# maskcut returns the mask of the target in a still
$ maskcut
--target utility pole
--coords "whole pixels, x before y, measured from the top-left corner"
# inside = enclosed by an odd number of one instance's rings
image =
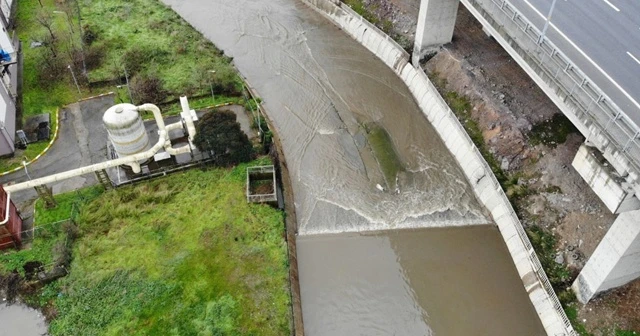
[[[551,19],[557,0],[553,0],[544,25],[539,39],[537,43],[542,43],[542,42],[546,35],[546,32],[550,24]]]
[[[31,178],[27,168],[27,164],[25,160],[22,161],[23,168],[24,166],[25,173],[29,180],[31,180]],[[26,157],[25,158],[26,160]]]
[[[79,85],[74,72],[71,66],[72,65],[68,65],[68,68],[70,71],[78,92],[80,96],[82,95],[81,92]]]
[[[126,66],[123,66],[123,70],[124,70],[126,84],[129,95],[131,102],[131,103],[135,105],[131,91],[129,81],[128,74],[126,68]]]
[[[212,104],[215,105],[215,99],[213,87],[213,75],[214,77],[216,72],[217,71],[213,70],[208,71],[212,74],[212,78],[210,80],[210,87],[212,99],[213,100]]]
[[[87,70],[85,58],[84,34],[84,33],[81,22],[82,18],[81,15],[81,11],[79,3],[79,0],[74,0],[78,17],[78,26],[80,34],[81,52],[81,56],[83,67],[83,72],[84,76],[88,78],[87,75]]]

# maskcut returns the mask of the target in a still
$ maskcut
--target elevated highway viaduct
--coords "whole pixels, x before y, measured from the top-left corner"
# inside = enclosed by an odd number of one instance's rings
[[[640,13],[640,3],[632,1],[608,0],[421,0],[413,56],[414,64],[426,55],[435,51],[443,44],[451,42],[458,7],[461,2],[483,26],[484,31],[496,40],[530,76],[573,123],[586,138],[573,161],[573,166],[602,200],[611,212],[619,215],[572,286],[580,301],[585,303],[600,292],[623,285],[640,276],[640,118]]]

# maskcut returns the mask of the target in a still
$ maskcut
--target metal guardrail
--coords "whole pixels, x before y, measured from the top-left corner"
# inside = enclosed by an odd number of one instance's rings
[[[518,217],[491,168],[485,160],[480,160],[483,170],[488,173],[484,175],[490,178],[492,187],[499,193],[499,197],[502,198],[502,203],[507,204],[509,214],[516,223],[515,228],[518,235],[528,253],[528,258],[531,263],[537,278],[546,292],[551,304],[557,312],[569,333],[567,336],[579,336],[574,330],[552,286],[526,233],[523,227],[519,221]],[[459,129],[458,133],[462,134],[467,143],[472,147],[476,156],[482,158],[482,155],[460,122],[455,122],[454,126]],[[457,118],[441,95],[437,95],[440,105],[447,110],[450,118],[457,120]],[[429,78],[421,67],[416,68],[425,78]],[[432,91],[437,92],[431,81],[426,81]]]
[[[462,0],[473,6],[499,33],[504,34],[510,39],[509,43],[514,49],[540,77],[549,86],[554,89],[559,98],[572,109],[575,114],[583,123],[587,121],[596,126],[637,171],[640,172],[640,127],[630,120],[628,116],[556,46],[546,37],[541,37],[541,33],[528,19],[506,0]]]

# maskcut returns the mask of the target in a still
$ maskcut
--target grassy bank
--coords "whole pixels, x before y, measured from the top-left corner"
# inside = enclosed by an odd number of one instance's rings
[[[58,195],[57,194],[56,199],[58,206],[53,209],[46,209],[42,200],[37,200],[35,206],[34,239],[30,242],[31,248],[18,251],[11,251],[0,255],[0,275],[5,275],[14,270],[18,271],[22,275],[26,274],[23,265],[29,262],[37,262],[43,265],[49,265],[55,263],[61,256],[62,249],[60,247],[64,242],[67,237],[63,222],[71,219],[77,215],[77,210],[84,205],[98,197],[102,192],[102,187],[91,187],[81,190]]]
[[[79,98],[93,94],[117,90],[116,84],[125,84],[125,71],[131,84],[134,102],[139,103],[146,97],[157,97],[161,100],[172,99],[183,94],[191,95],[209,93],[212,85],[218,95],[237,94],[241,87],[241,83],[230,63],[231,59],[226,56],[174,12],[156,0],[139,0],[123,2],[115,0],[94,1],[86,0],[69,0],[64,1],[48,0],[24,0],[19,3],[17,15],[17,32],[24,45],[24,90],[23,95],[25,116],[52,110]],[[145,85],[144,79],[151,77],[159,79],[159,85]],[[71,69],[75,74],[81,90],[79,94],[72,78]],[[32,42],[43,42],[42,46],[35,48],[29,47]],[[88,72],[84,76],[83,58]],[[79,7],[81,20],[77,19]]]
[[[49,331],[54,335],[121,334],[288,335],[290,317],[287,256],[284,235],[283,213],[267,206],[247,203],[244,194],[246,164],[230,170],[222,169],[203,171],[195,170],[108,192],[82,208],[77,222],[81,236],[74,245],[70,274],[45,290],[44,294],[57,310],[57,318],[52,321]]]
[[[190,95],[209,92],[211,83],[217,93],[239,93],[241,83],[228,58],[219,50],[173,11],[156,0],[137,0],[133,1],[105,0],[97,2],[88,0],[80,0],[85,34],[91,50],[100,55],[99,60],[89,74],[89,79],[93,82],[110,81],[125,76],[125,68],[132,82],[143,76],[154,75],[160,78],[167,97],[172,98],[181,94]]]
[[[267,335],[287,335],[290,327],[290,301],[288,281],[288,263],[284,229],[284,213],[265,205],[248,204],[244,195],[247,164],[231,169],[194,170],[107,192],[99,186],[55,196],[58,206],[47,210],[39,200],[36,204],[36,235],[30,249],[0,255],[0,278],[7,277],[15,270],[23,278],[15,289],[30,305],[42,307],[46,315],[51,318],[50,335],[138,334]],[[65,264],[70,274],[36,290],[23,266],[30,262],[46,265]],[[259,159],[249,165],[268,164],[269,159]],[[65,222],[70,218],[76,223]]]

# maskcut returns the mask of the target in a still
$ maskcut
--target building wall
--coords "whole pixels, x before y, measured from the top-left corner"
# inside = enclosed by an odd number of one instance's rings
[[[7,193],[1,185],[0,187],[0,221],[4,221],[6,219],[7,209],[7,205],[9,205],[9,219],[6,224],[0,225],[0,250],[21,245],[22,218],[17,213],[17,209],[14,203],[11,201],[7,204]]]
[[[16,103],[14,99],[17,94],[17,77],[18,67],[16,64],[9,66],[9,72],[1,77],[0,87],[0,157],[11,155],[15,152],[16,112]],[[15,0],[0,0],[0,10],[3,19],[0,25],[0,49],[12,55],[12,60],[18,60],[18,47],[19,43],[16,39],[12,40],[12,34],[9,26],[5,26],[7,20],[11,18],[12,10],[15,4]]]
[[[0,96],[0,156],[4,156],[11,155],[15,150],[14,141],[15,143],[16,125],[16,108],[15,103],[4,85],[0,85]]]

